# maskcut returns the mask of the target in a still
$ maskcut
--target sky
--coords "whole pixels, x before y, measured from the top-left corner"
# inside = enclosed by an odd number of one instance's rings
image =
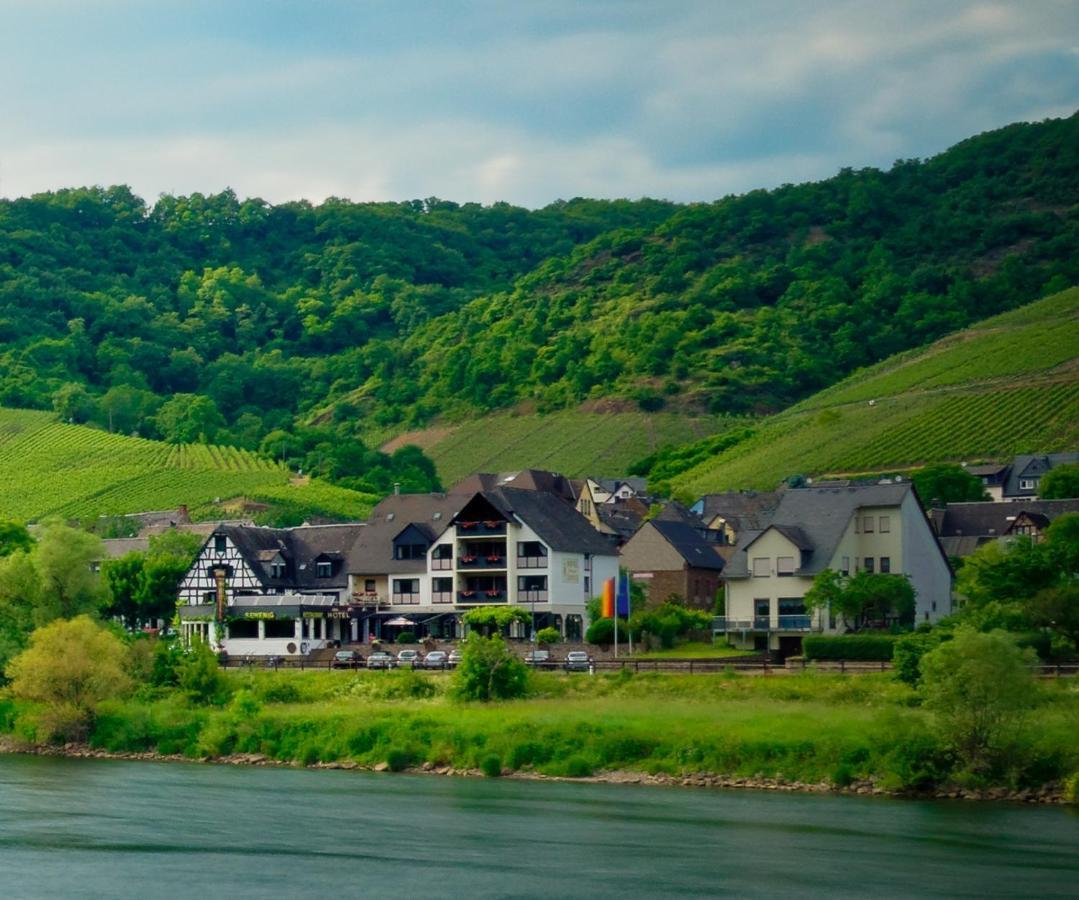
[[[932,156],[968,136],[1011,123],[1071,115],[1079,105],[1079,1],[1047,0],[1016,2],[784,2],[721,0],[234,0],[0,0],[0,196],[13,197],[73,186],[127,184],[151,203],[160,195],[232,190],[274,202],[335,196],[361,201],[439,197],[456,201],[509,202],[534,207],[575,196],[709,201],[727,194],[828,177],[844,166],[888,166],[897,159]]]

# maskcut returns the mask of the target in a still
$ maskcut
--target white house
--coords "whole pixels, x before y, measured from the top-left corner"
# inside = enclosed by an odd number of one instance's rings
[[[906,575],[916,591],[916,622],[933,621],[951,613],[952,569],[909,482],[791,489],[782,493],[769,521],[759,529],[743,533],[722,575],[725,583],[725,616],[717,620],[716,629],[738,646],[779,651],[785,655],[800,652],[803,634],[814,632],[835,632],[845,627],[825,610],[808,615],[803,600],[818,573],[829,568],[846,575],[865,571]]]

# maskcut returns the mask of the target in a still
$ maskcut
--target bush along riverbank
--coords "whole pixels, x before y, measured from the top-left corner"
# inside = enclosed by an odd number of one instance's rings
[[[1030,685],[1033,703],[972,758],[916,691],[890,674],[854,677],[809,673],[772,679],[730,674],[711,676],[530,674],[526,698],[499,702],[463,702],[452,695],[452,679],[401,672],[212,672],[213,690],[201,697],[179,687],[142,688],[129,696],[100,702],[85,733],[73,741],[51,730],[54,720],[42,703],[0,698],[0,731],[7,736],[0,748],[11,751],[215,761],[236,763],[497,776],[575,778],[635,783],[1051,801],[1076,800],[1079,765],[1079,685],[1069,681]]]

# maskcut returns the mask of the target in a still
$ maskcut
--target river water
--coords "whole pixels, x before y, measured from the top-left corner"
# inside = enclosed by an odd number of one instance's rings
[[[731,791],[372,774],[339,771],[250,768],[185,764],[0,756],[0,898],[48,897],[422,897],[667,897],[671,896],[804,897],[1076,897],[1079,893],[1079,815],[1057,808]]]

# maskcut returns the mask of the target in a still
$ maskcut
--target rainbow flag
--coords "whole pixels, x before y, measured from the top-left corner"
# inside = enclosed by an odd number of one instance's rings
[[[601,616],[605,618],[613,618],[615,614],[615,579],[611,578],[604,581],[601,599]]]

